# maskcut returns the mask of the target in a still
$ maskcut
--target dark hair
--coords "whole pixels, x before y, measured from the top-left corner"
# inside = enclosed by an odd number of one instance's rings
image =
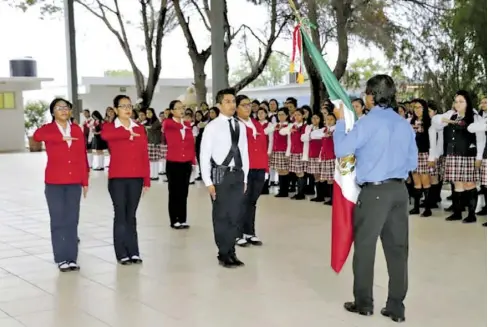
[[[86,113],[90,114],[90,110],[88,109],[84,109],[83,112],[88,112]]]
[[[195,125],[201,122],[202,120],[203,122],[204,117],[203,112],[200,110],[196,110],[194,116],[194,125]],[[197,119],[197,115],[198,115],[202,118],[198,119]]]
[[[318,127],[319,129],[324,127],[324,115],[321,113],[315,113],[311,115],[313,116],[311,117],[316,116],[320,119],[319,120]]]
[[[290,117],[288,108],[286,107],[280,107],[277,111],[277,115],[280,111],[281,112],[285,113],[287,117],[286,121],[288,122],[290,121]]]
[[[329,112],[331,113],[335,107],[334,103],[329,99],[325,99],[323,105],[325,105],[328,111]]]
[[[407,113],[407,109],[406,106],[402,103],[399,104],[393,108],[394,111],[398,114],[399,114],[399,110],[400,108],[403,109],[405,115],[405,117]]]
[[[260,104],[259,100],[256,99],[252,101],[252,104],[255,104],[259,106]]]
[[[427,102],[428,108],[436,112],[438,112],[438,107],[437,103],[433,100],[427,100]]]
[[[267,105],[265,106],[269,108],[269,102],[265,100],[264,100],[262,101],[261,101],[260,105],[264,105],[262,104]]]
[[[308,111],[309,115],[308,114],[308,118],[305,119],[306,124],[310,124],[311,122],[311,118],[313,114],[313,111],[311,107],[307,105],[303,105],[301,108],[305,114],[305,111]]]
[[[388,75],[384,74],[379,74],[381,75],[376,75],[368,80],[366,84],[366,88],[365,93],[372,96],[374,105],[379,106],[385,108],[393,108],[396,103],[396,87],[394,82],[392,78]]]
[[[211,120],[210,116],[210,112],[213,111],[217,114],[216,115],[217,117],[220,113],[220,110],[216,107],[212,107],[208,110],[209,112],[208,119]]]
[[[155,110],[152,108],[147,108],[146,111],[147,125],[151,125],[155,122],[159,120],[155,113]],[[152,117],[151,118],[147,118],[147,112],[151,112],[152,113]]]
[[[359,102],[362,107],[366,106],[365,105],[364,101],[362,101],[364,100],[360,98],[356,98],[352,100],[351,103],[355,102]]]
[[[114,96],[113,102],[113,106],[114,108],[118,108],[121,100],[124,99],[126,99],[130,101],[131,100],[129,96],[120,94],[115,97]]]
[[[268,115],[268,110],[267,110],[264,108],[260,107],[257,111],[257,113],[258,115],[260,111],[264,111],[266,115],[266,120],[269,121],[270,121]],[[257,116],[256,118],[258,118]]]
[[[53,99],[49,106],[49,110],[52,117],[52,119],[53,123],[55,119],[54,116],[54,109],[57,103],[63,101],[61,102],[65,102],[69,108],[70,109],[72,109],[72,103],[67,100],[63,98],[57,98]]]
[[[223,99],[225,95],[233,95],[235,98],[236,93],[234,89],[232,88],[228,88],[220,90],[219,90],[216,95],[216,103],[222,104]]]
[[[468,125],[474,122],[474,114],[472,98],[468,92],[464,90],[460,90],[456,92],[455,96],[463,96],[466,102],[466,109],[464,117],[465,123]]]
[[[250,98],[246,95],[240,94],[236,96],[236,106],[239,106],[242,101],[247,99],[248,101],[249,99]],[[254,104],[254,101],[253,102]]]
[[[181,103],[181,101],[179,100],[172,100],[169,104],[169,108],[166,110],[170,110],[170,111],[174,110],[175,106],[177,103]],[[173,118],[173,114],[174,113],[170,112],[168,116],[168,118]]]
[[[297,107],[298,105],[297,99],[293,97],[288,97],[285,102],[290,103],[294,105],[294,107]]]
[[[277,107],[278,108],[279,108],[279,104],[277,100],[273,98],[269,100],[268,104],[269,104],[270,106],[271,102],[275,102]]]
[[[337,118],[333,113],[330,113],[326,115],[329,116],[333,117],[336,123],[337,123]]]
[[[413,103],[419,103],[422,107],[422,126],[424,130],[425,133],[427,133],[429,128],[431,127],[431,119],[429,115],[428,106],[428,102],[422,99],[414,99],[410,102]],[[415,110],[413,110],[413,113],[411,121],[410,120],[411,125],[415,125],[416,121],[420,118],[415,114]]]
[[[200,108],[202,105],[206,105],[208,108],[208,106],[207,102],[203,101],[200,103]]]
[[[96,110],[95,109],[92,113],[92,118],[93,116],[96,120],[100,121],[103,121],[103,118],[100,112]]]

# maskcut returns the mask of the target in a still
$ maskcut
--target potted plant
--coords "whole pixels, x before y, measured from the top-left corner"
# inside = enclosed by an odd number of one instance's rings
[[[24,108],[25,124],[25,132],[29,142],[29,148],[31,152],[37,152],[42,151],[42,143],[37,142],[34,140],[32,135],[34,131],[43,125],[46,121],[46,114],[49,106],[47,102],[40,100],[36,101],[28,101]]]

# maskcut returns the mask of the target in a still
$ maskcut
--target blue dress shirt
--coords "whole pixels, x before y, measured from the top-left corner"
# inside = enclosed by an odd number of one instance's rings
[[[339,158],[354,154],[356,158],[356,178],[359,185],[369,182],[378,182],[395,178],[406,179],[409,172],[417,169],[418,151],[415,139],[415,134],[409,122],[389,108],[374,107],[366,116],[357,121],[353,129],[346,134],[345,123],[344,119],[338,120],[333,135],[335,155]]]

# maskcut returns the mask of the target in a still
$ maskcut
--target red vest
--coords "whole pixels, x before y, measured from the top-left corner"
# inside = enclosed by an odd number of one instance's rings
[[[275,130],[273,134],[273,144],[272,151],[275,152],[286,152],[288,144],[288,135],[281,135],[279,132],[280,129],[288,126],[288,123],[284,123],[282,124],[280,123],[276,125]]]
[[[331,134],[330,136],[326,136],[322,138],[322,145],[320,155],[321,160],[327,160],[334,159],[336,158],[334,150],[334,146],[333,137]],[[329,129],[325,126],[325,130]]]
[[[304,133],[307,125],[305,124],[301,124],[303,125],[299,127],[295,126],[292,127],[290,138],[291,138],[291,154],[302,154],[303,152],[303,142],[301,141],[301,137]]]

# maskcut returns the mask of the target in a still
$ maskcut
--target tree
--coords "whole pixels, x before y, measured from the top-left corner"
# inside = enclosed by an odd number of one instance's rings
[[[132,70],[135,81],[137,93],[141,101],[141,107],[149,107],[152,100],[155,88],[158,82],[162,67],[162,40],[165,34],[166,34],[176,27],[174,12],[169,0],[144,0],[132,1],[131,4],[137,3],[139,7],[139,14],[140,20],[136,23],[132,23],[130,18],[135,16],[133,12],[127,13],[123,13],[120,7],[121,0],[112,0],[112,5],[108,5],[106,0],[73,0],[78,4],[101,21],[117,40],[128,60]],[[142,30],[148,69],[147,78],[146,79],[139,66],[134,60],[133,51],[128,35],[128,27],[135,26]],[[54,13],[62,11],[62,0],[25,0],[21,1],[3,0],[24,10],[34,5],[39,5],[42,12]]]
[[[373,76],[379,73],[385,73],[386,69],[379,63],[373,58],[367,58],[365,59],[359,59],[352,63],[350,65],[348,69],[343,76],[342,80],[343,84],[347,87],[354,88],[359,88],[361,82],[367,80]]]
[[[417,79],[423,81],[423,96],[434,100],[439,103],[442,109],[449,109],[452,104],[453,95],[460,89],[465,89],[476,95],[484,94],[486,90],[486,1],[480,0],[456,0],[442,4],[443,8],[437,8],[435,24],[428,20],[418,20],[415,29],[411,35],[403,40],[401,49],[396,59],[401,64],[413,71],[413,76]]]
[[[108,70],[104,71],[104,76],[109,77],[130,77],[134,76],[133,72],[129,70],[123,69],[119,70]]]
[[[255,87],[279,85],[283,83],[289,71],[289,62],[288,58],[277,52],[273,52],[269,58],[266,66],[261,74],[252,82],[248,84],[248,86]],[[254,53],[247,50],[241,54],[242,57],[239,66],[230,74],[230,83],[237,83],[248,75],[252,68],[256,66],[258,62],[258,56]]]
[[[229,67],[227,53],[237,35],[242,31],[246,30],[257,39],[260,45],[256,65],[252,67],[247,75],[243,76],[241,80],[237,81],[233,87],[238,91],[254,81],[263,71],[272,53],[272,46],[281,33],[288,21],[289,17],[281,9],[285,7],[280,5],[279,1],[285,0],[275,0],[261,1],[251,0],[254,4],[259,5],[266,2],[269,6],[270,15],[269,30],[268,37],[264,40],[257,36],[247,25],[243,25],[236,29],[232,28],[228,19],[227,0],[221,0],[224,2],[225,42],[224,49],[226,54],[224,63],[222,63],[226,69],[226,75],[228,79]],[[195,10],[198,16],[202,21],[205,29],[211,32],[211,23],[210,18],[211,12],[209,0],[185,0],[187,1],[174,0],[173,2],[176,16],[187,42],[189,55],[192,61],[194,74],[194,81],[197,97],[197,101],[204,101],[206,98],[207,89],[205,85],[206,77],[205,70],[205,66],[211,55],[211,45],[205,46],[199,49],[190,28],[190,19],[185,16],[183,8],[186,6]]]
[[[37,101],[28,101],[24,108],[25,126],[25,133],[27,137],[29,134],[32,130],[40,128],[46,121],[45,117],[49,107],[49,104],[44,101],[41,100]]]
[[[295,6],[301,15],[311,24],[310,33],[315,46],[323,51],[328,42],[335,40],[338,45],[338,57],[333,70],[335,76],[340,80],[344,75],[349,61],[349,42],[356,41],[371,46],[376,46],[383,50],[388,57],[392,57],[395,53],[402,35],[409,32],[400,23],[404,22],[406,13],[417,12],[421,11],[424,16],[430,16],[434,14],[429,12],[431,1],[425,0],[292,0]],[[319,109],[320,104],[326,97],[326,91],[321,79],[305,49],[304,61],[310,80],[312,92],[311,103],[315,110]]]

